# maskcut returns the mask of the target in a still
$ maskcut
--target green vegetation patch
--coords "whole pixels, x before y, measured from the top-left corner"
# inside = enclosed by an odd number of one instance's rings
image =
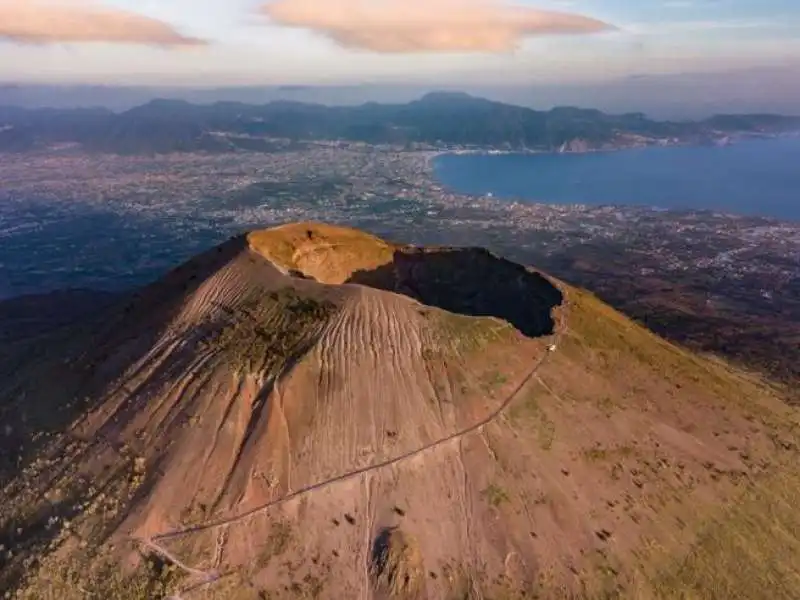
[[[515,329],[508,323],[497,318],[468,316],[458,314],[439,309],[427,308],[422,311],[423,316],[432,324],[430,332],[429,347],[424,350],[425,355],[433,356],[447,350],[463,354],[468,354],[482,351],[491,344],[511,337]]]
[[[536,433],[541,449],[549,451],[552,447],[556,434],[555,424],[541,407],[538,400],[538,394],[545,392],[530,391],[521,399],[514,401],[508,411],[509,418],[513,426],[523,426],[527,428],[532,428]]]
[[[333,302],[300,296],[294,289],[284,288],[262,295],[252,295],[229,314],[226,322],[203,342],[204,348],[214,352],[235,369],[252,373],[269,371],[287,363],[305,347],[337,309]]]
[[[504,385],[508,382],[508,377],[499,371],[491,371],[484,374],[481,378],[481,382],[484,389],[490,392]]]
[[[608,461],[628,458],[634,454],[634,447],[626,445],[611,447],[606,447],[599,445],[582,450],[582,457],[588,462],[604,462]]]
[[[746,378],[739,372],[720,361],[706,359],[690,351],[670,343],[625,317],[586,291],[574,289],[569,291],[568,334],[559,346],[565,355],[577,361],[598,360],[606,371],[616,372],[622,366],[631,366],[632,361],[645,367],[664,380],[692,386],[721,398],[736,401],[744,408],[754,408],[756,404],[748,399],[745,390],[750,390],[758,399],[765,399],[770,395],[767,383]],[[758,407],[758,411],[762,413],[763,407]]]
[[[739,502],[725,509],[722,514],[708,522],[700,532],[695,543],[688,553],[675,560],[653,580],[653,591],[656,598],[682,598],[688,600],[704,600],[708,598],[724,598],[728,600],[783,600],[796,599],[800,590],[800,513],[797,509],[797,500],[800,496],[800,475],[794,470],[752,484]]]
[[[491,506],[496,508],[506,503],[510,502],[510,498],[505,489],[494,483],[490,483],[482,492],[483,496]]]
[[[68,562],[54,559],[46,559],[36,574],[12,596],[6,596],[15,600],[151,600],[165,600],[176,590],[182,576],[178,568],[153,557],[148,557],[136,571],[130,574],[125,574],[119,565],[107,561],[94,565],[89,558],[76,559]]]

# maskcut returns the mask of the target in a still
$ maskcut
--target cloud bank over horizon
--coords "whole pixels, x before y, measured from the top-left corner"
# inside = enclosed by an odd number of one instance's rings
[[[500,53],[513,51],[528,37],[537,35],[594,33],[614,29],[611,25],[595,19],[575,14],[506,5],[497,0],[330,0],[320,4],[319,0],[274,0],[262,6],[262,11],[277,25],[306,29],[323,35],[343,47],[381,53],[463,53],[467,52]]]
[[[182,35],[167,23],[129,11],[101,6],[89,0],[0,0],[0,39],[19,43],[36,45],[62,43],[99,42],[169,46],[184,46],[205,44],[202,40]]]

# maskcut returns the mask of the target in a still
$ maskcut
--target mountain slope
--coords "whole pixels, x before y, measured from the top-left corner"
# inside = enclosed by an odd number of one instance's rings
[[[15,448],[14,461],[3,466],[1,544],[10,551],[0,564],[2,581],[25,597],[156,597],[171,589],[182,598],[444,598],[711,597],[724,588],[728,597],[794,598],[800,549],[788,534],[800,527],[788,501],[798,490],[796,416],[765,383],[669,345],[584,293],[478,249],[414,248],[385,242],[361,232],[317,224],[295,224],[234,239],[180,267],[148,288],[80,324],[6,347],[0,363],[4,449]]]
[[[199,105],[177,100],[155,100],[118,114],[102,110],[72,109],[46,109],[28,110],[0,107],[0,151],[26,151],[49,144],[73,142],[90,151],[125,154],[182,152],[275,151],[274,138],[293,140],[346,140],[376,144],[401,144],[460,145],[502,148],[554,150],[572,142],[587,148],[608,148],[637,145],[668,139],[697,142],[719,139],[731,134],[764,135],[796,130],[800,124],[799,117],[763,114],[720,115],[701,121],[654,121],[639,113],[616,115],[573,107],[558,107],[545,112],[457,93],[432,93],[407,104],[380,104],[372,102],[357,106],[328,106],[278,100],[261,106],[230,102]]]

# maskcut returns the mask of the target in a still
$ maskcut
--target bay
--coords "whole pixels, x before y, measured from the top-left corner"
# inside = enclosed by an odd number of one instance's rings
[[[800,222],[800,137],[782,137],[740,142],[725,146],[672,146],[577,154],[449,154],[438,156],[434,162],[434,174],[442,185],[457,193],[482,196],[490,194],[497,198],[549,204],[626,205],[648,206],[664,209],[710,210],[737,214],[763,216]]]

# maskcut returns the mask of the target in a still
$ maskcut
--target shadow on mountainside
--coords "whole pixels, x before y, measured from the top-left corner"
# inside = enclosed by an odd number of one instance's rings
[[[395,251],[392,261],[375,269],[357,271],[346,281],[409,296],[424,304],[468,316],[496,317],[508,322],[529,338],[552,334],[555,326],[552,310],[563,302],[563,294],[543,276],[520,265],[498,257],[481,248],[404,248]]]
[[[245,248],[244,238],[238,237],[181,264],[150,285],[131,292],[115,294],[84,292],[60,292],[8,300],[0,303],[0,421],[0,488],[24,469],[51,440],[51,436],[65,431],[75,419],[91,410],[104,400],[113,382],[122,376],[136,358],[147,355],[184,302],[210,274],[215,272]],[[67,297],[83,305],[76,308],[66,302]]]

